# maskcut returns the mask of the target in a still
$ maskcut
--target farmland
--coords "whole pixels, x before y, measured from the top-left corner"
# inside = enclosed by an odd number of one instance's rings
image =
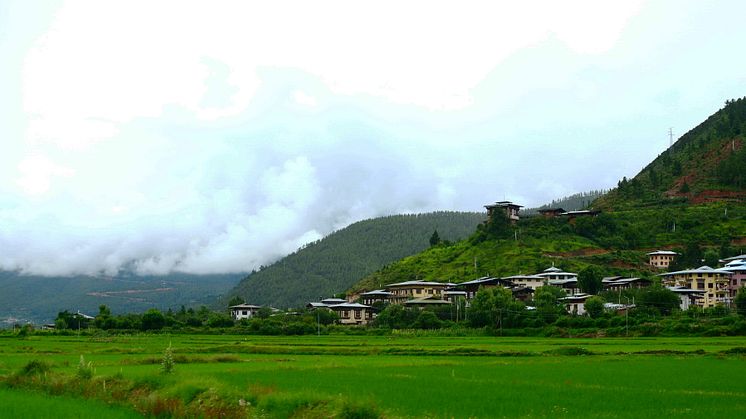
[[[407,335],[270,337],[207,335],[136,335],[132,336],[58,336],[0,337],[0,409],[28,405],[39,418],[46,407],[58,417],[83,417],[77,409],[82,405],[99,413],[90,417],[136,417],[141,414],[270,417],[376,417],[637,417],[735,417],[746,409],[746,388],[742,382],[746,367],[746,338],[701,338],[569,339],[411,336]],[[160,362],[170,343],[176,363],[172,374],[162,374]],[[93,378],[79,378],[80,355],[93,367]],[[40,360],[48,369],[28,372],[29,361]]]

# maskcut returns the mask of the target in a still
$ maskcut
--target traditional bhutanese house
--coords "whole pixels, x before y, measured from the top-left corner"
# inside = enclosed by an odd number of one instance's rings
[[[560,215],[568,217],[568,223],[574,223],[575,218],[582,217],[594,217],[600,214],[601,210],[580,210],[576,211],[566,211]]]
[[[328,298],[321,300],[321,302],[310,302],[305,306],[310,309],[323,308],[328,308],[332,306],[340,304],[347,303],[347,300],[339,298]]]
[[[492,277],[483,277],[478,279],[455,284],[451,289],[465,291],[467,299],[472,299],[482,287],[486,288],[500,286],[510,288],[515,285],[511,282],[502,278]]]
[[[392,284],[386,286],[386,291],[393,293],[389,298],[391,303],[400,304],[408,300],[416,298],[420,298],[435,297],[440,298],[442,292],[450,285],[445,283],[422,281],[408,281],[404,282]]]
[[[742,260],[738,259],[727,263],[725,267],[717,270],[727,271],[731,273],[727,289],[728,289],[728,302],[732,302],[736,295],[739,289],[746,285],[746,260]]]
[[[559,299],[564,305],[567,312],[572,314],[583,315],[586,311],[584,307],[585,301],[592,296],[588,294],[578,294]]]
[[[261,306],[252,305],[248,304],[240,304],[238,305],[230,306],[231,314],[232,318],[235,320],[247,319],[253,317],[261,308]]]
[[[558,268],[553,266],[546,269],[542,272],[535,275],[542,278],[546,280],[556,280],[573,279],[577,279],[577,273],[565,272]]]
[[[516,275],[512,276],[504,277],[501,279],[509,281],[517,286],[529,287],[534,290],[541,286],[547,285],[548,279],[544,277],[536,275]],[[556,270],[560,271],[559,269]]]
[[[467,295],[466,291],[455,290],[453,289],[449,289],[442,292],[442,300],[448,301],[452,303],[459,300],[467,300]]]
[[[611,290],[615,291],[636,288],[642,288],[650,286],[653,282],[649,279],[633,277],[627,278],[619,276],[615,276],[613,277],[606,277],[602,279],[602,284],[605,290]]]
[[[504,211],[509,219],[513,222],[519,221],[519,216],[518,212],[522,206],[513,203],[509,201],[499,201],[494,204],[484,205],[488,213],[488,218],[491,219],[495,210]]]
[[[383,290],[374,290],[368,292],[362,293],[358,296],[362,300],[362,304],[371,305],[378,302],[388,302],[393,293]]]
[[[702,306],[705,292],[684,287],[677,287],[666,287],[673,292],[679,297],[680,301],[680,310],[686,310],[692,306]]]
[[[435,297],[427,297],[423,298],[419,298],[411,299],[403,303],[408,307],[416,307],[421,309],[427,307],[435,307],[439,306],[450,305],[452,302]]]
[[[708,266],[702,266],[698,268],[659,274],[663,279],[663,284],[670,287],[673,286],[692,289],[705,292],[703,298],[697,302],[704,308],[712,307],[718,304],[723,304],[727,302],[729,281],[731,275],[730,271],[714,269]]]
[[[665,250],[658,250],[653,252],[647,253],[649,257],[649,264],[654,267],[661,269],[667,269],[674,260],[678,253],[676,252]]]
[[[514,298],[521,301],[527,301],[531,299],[533,295],[534,291],[532,288],[524,286],[515,286],[510,289]]]
[[[375,309],[367,305],[355,303],[348,303],[343,303],[330,306],[328,308],[333,311],[338,315],[340,324],[349,325],[364,325],[366,324],[375,318]]]
[[[582,293],[578,284],[577,278],[572,278],[568,279],[548,280],[549,285],[561,288],[570,296]]]
[[[327,298],[320,301],[323,303],[329,305],[333,305],[345,303],[348,301],[346,299],[338,298]]]
[[[629,310],[636,307],[634,304],[606,303],[604,303],[604,309],[611,312],[612,311],[618,314],[624,314]]]
[[[563,208],[548,208],[544,209],[541,209],[537,212],[545,218],[553,218],[561,216],[562,214],[566,212]]]

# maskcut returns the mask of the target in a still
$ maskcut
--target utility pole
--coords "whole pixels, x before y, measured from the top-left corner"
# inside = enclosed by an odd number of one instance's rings
[[[670,145],[668,146],[672,146],[673,144],[673,137],[672,128],[669,128],[669,135]]]

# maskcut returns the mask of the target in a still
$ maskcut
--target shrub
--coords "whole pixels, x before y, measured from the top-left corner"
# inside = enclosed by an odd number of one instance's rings
[[[161,364],[161,370],[164,374],[168,374],[172,373],[175,365],[171,344],[165,349],[162,363]]]
[[[93,369],[92,362],[86,363],[83,355],[81,355],[76,374],[79,379],[86,380],[93,378]]]
[[[45,361],[39,360],[31,360],[23,367],[19,373],[19,375],[28,376],[45,374],[51,370],[51,364]]]

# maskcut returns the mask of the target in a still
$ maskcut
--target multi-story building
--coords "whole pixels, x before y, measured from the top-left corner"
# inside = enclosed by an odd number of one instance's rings
[[[441,298],[443,290],[455,284],[453,284],[425,281],[408,281],[404,282],[387,285],[385,290],[392,294],[389,298],[390,303],[401,304],[408,300],[413,299],[427,298],[434,297]]]
[[[229,308],[231,311],[231,315],[234,320],[248,319],[255,315],[262,307],[254,305],[246,304],[240,304],[238,305],[230,306]]]
[[[726,271],[731,273],[728,286],[728,295],[729,301],[733,301],[733,300],[740,289],[746,285],[746,259],[736,259],[726,264],[724,268],[718,269],[721,270]]]
[[[517,286],[527,287],[536,290],[538,287],[543,286],[548,284],[548,279],[544,277],[537,275],[516,275],[512,276],[504,277],[501,279],[506,280],[511,282]]]
[[[522,206],[513,203],[509,201],[499,201],[494,204],[484,205],[488,213],[488,218],[492,218],[494,211],[498,210],[500,211],[504,211],[508,218],[513,222],[519,221],[519,216],[518,212]]]
[[[724,304],[728,302],[728,288],[731,276],[731,272],[721,269],[714,269],[708,266],[702,266],[698,268],[659,274],[663,279],[663,284],[670,287],[680,287],[704,292],[703,297],[696,302],[704,308],[712,307],[718,304]]]
[[[647,253],[649,257],[649,265],[661,269],[668,269],[670,265],[674,260],[678,253],[676,252],[665,250],[658,250],[653,252]]]

